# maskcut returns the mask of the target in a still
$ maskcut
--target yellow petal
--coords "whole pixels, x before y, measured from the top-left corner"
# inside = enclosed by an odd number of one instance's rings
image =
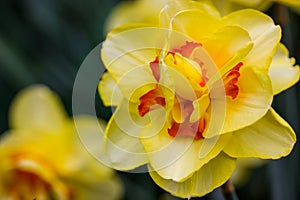
[[[147,153],[151,167],[161,176],[166,179],[171,179],[178,182],[182,182],[188,178],[196,171],[220,153],[220,152],[230,139],[231,134],[225,134],[221,136],[210,139],[205,139],[195,140],[192,138],[172,137],[168,134],[167,127],[169,127],[169,123],[167,121],[164,128],[160,131],[153,132],[154,128],[145,127],[141,133],[141,140]],[[162,121],[162,117],[158,118]],[[181,166],[185,166],[184,168]]]
[[[203,1],[201,2],[181,0],[176,0],[178,1],[171,1],[167,4],[166,4],[161,12],[160,17],[160,25],[165,28],[172,28],[168,26],[173,22],[175,17],[182,12],[191,11],[205,11],[205,13],[208,13],[213,16],[218,17],[219,17],[219,13],[214,6],[213,7],[210,1]]]
[[[296,141],[296,136],[294,132],[288,123],[281,118],[273,109],[269,109],[271,110],[261,119],[252,125],[248,127],[242,129],[233,133],[233,135],[230,141],[224,150],[227,154],[233,157],[254,157],[266,159],[277,159],[288,155],[291,151]]]
[[[1,138],[0,147],[0,157],[10,157],[17,154],[22,156],[22,158],[26,159],[37,160],[37,161],[47,165],[51,162],[51,166],[61,172],[68,172],[79,167],[81,160],[69,159],[75,155],[73,151],[73,143],[77,135],[73,134],[67,130],[63,133],[55,134],[41,131],[37,132],[34,130],[19,129],[9,131]],[[53,156],[54,153],[57,156]],[[68,162],[65,161],[68,160]]]
[[[174,67],[183,74],[190,80],[195,81],[193,82],[200,83],[202,80],[201,74],[202,75],[200,66],[195,61],[188,59],[177,53],[176,53],[174,57],[174,61],[176,64]]]
[[[184,105],[180,105],[180,104],[177,99],[176,97],[173,108],[171,112],[172,114],[172,118],[176,121],[174,122],[181,123],[185,120],[185,118],[186,116],[184,114],[181,109],[183,109],[182,106]]]
[[[145,59],[147,56],[152,59],[153,62],[155,55],[149,54],[149,50],[141,50],[137,53],[141,55],[135,55],[135,53],[128,53],[116,59],[111,66],[106,66],[108,69],[110,74],[114,79],[119,89],[124,97],[132,101],[137,102],[139,98],[144,94],[153,89],[157,82],[153,74],[149,65],[150,61],[143,63],[145,64],[131,62],[131,59]],[[122,66],[122,68],[119,67],[115,69],[113,66]],[[102,95],[108,95],[107,93]],[[124,61],[124,59],[127,60],[128,61]],[[103,98],[108,98],[107,96]]]
[[[264,35],[264,32],[269,29],[273,29],[276,27],[273,20],[268,16],[262,12],[251,9],[245,9],[243,10],[237,11],[229,14],[225,16],[222,20],[223,23],[227,25],[235,25],[240,26],[247,31],[250,35],[252,39],[255,39],[260,37]]]
[[[270,78],[271,78],[273,91],[274,95],[279,93],[290,87],[299,81],[300,74],[300,70],[298,65],[294,66],[295,62],[295,58],[289,58],[289,53],[287,49],[284,45],[280,43],[277,48],[277,50],[272,60],[272,62],[269,70],[269,74]]]
[[[146,27],[142,28],[133,29],[116,34],[106,39],[107,40],[103,43],[102,54],[102,59],[108,71],[115,81],[123,95],[128,99],[135,101],[142,95],[136,95],[132,97],[133,93],[140,88],[148,87],[148,92],[157,82],[150,67],[150,63],[154,61],[159,54],[160,51],[164,52],[169,50],[169,47],[177,46],[184,42],[188,41],[187,37],[183,34],[172,32],[170,37],[170,31],[165,29],[153,28]]]
[[[252,51],[248,55],[244,60],[245,64],[251,66],[255,66],[263,68],[267,70],[271,62],[273,56],[276,50],[277,44],[279,43],[281,35],[281,31],[280,27],[275,25],[272,19],[268,16],[258,11],[249,9],[237,11],[229,14],[223,18],[222,23],[224,26],[229,25],[234,25],[239,26],[246,30],[249,34],[254,44]]]
[[[202,40],[206,37],[214,32],[220,25],[220,19],[212,15],[208,12],[206,12],[202,10],[189,10],[187,11],[181,11],[176,15],[173,18],[171,22],[171,27],[173,30],[181,32],[187,35],[192,38],[198,42],[202,43]]]
[[[157,82],[153,75],[149,65],[142,65],[144,66],[139,66],[135,68],[131,69],[131,71],[127,73],[123,74],[123,76],[118,80],[117,84],[124,97],[133,102],[139,102],[139,98],[148,92],[156,87]]]
[[[168,67],[164,72],[165,72],[164,76],[166,75],[173,80],[171,81],[174,85],[174,88],[176,92],[176,96],[177,95],[186,99],[193,101],[197,99],[197,95],[195,91],[193,85],[194,87],[193,81],[188,80],[186,76],[180,71],[177,69],[172,67]]]
[[[110,166],[109,160],[104,155],[102,142],[103,140],[104,131],[106,124],[95,117],[86,115],[83,115],[74,117],[74,121],[75,125],[74,130],[74,136],[80,136],[75,138],[76,140],[72,142],[74,147],[73,159],[81,160],[81,166],[62,174],[63,178],[76,192],[76,198],[84,198],[93,199],[97,196],[98,198],[117,199],[122,195],[122,186],[120,180],[115,175],[115,171],[107,166]],[[90,188],[82,187],[82,184],[89,185]],[[70,166],[69,169],[73,169]]]
[[[171,74],[167,72],[169,70],[164,70],[160,72],[162,73],[160,74],[164,74],[161,78],[159,82],[159,85],[162,91],[162,93],[165,99],[166,104],[164,108],[165,110],[165,112],[170,113],[173,108],[174,103],[175,99],[175,94],[174,90],[175,90],[174,82],[173,78],[170,77]]]
[[[215,93],[217,91],[214,91],[216,86],[218,88],[218,92],[221,92],[219,87],[223,87],[222,77],[232,69],[238,64],[248,55],[254,45],[251,41],[244,46],[235,52],[235,54],[218,70],[214,69],[218,69],[216,65],[211,63],[215,63],[212,60],[209,65],[205,66],[205,62],[204,65],[206,70],[207,68],[207,73],[210,77],[207,83],[208,87],[211,89],[211,93]],[[195,58],[200,58],[198,57],[202,54],[198,54],[198,48],[195,52]],[[217,94],[218,97],[222,94]],[[207,59],[206,63],[209,60]],[[212,95],[215,96],[215,94]]]
[[[115,28],[114,28],[107,33],[106,38],[107,39],[111,37],[117,37],[117,35],[122,33],[123,32],[129,31],[133,29],[148,28],[153,28],[158,26],[148,25],[150,24],[136,23],[132,23],[130,24],[124,24],[119,26]]]
[[[193,106],[194,108],[193,112],[192,112],[190,117],[190,121],[193,122],[197,121],[200,117],[204,115],[210,104],[210,97],[206,94],[204,95],[200,98],[193,102]]]
[[[226,115],[223,128],[223,132],[230,132],[244,127],[252,124],[263,116],[269,109],[272,103],[273,95],[270,81],[266,71],[253,68],[245,66],[240,68],[240,76],[238,82],[239,91],[238,95],[236,99],[232,99],[231,97],[226,97]],[[217,105],[218,105],[218,99],[214,99],[211,101]],[[220,104],[224,103],[222,98]],[[212,121],[214,121],[214,116],[212,116]],[[222,121],[218,121],[218,123],[222,123]]]
[[[101,56],[104,64],[114,79],[117,83],[123,76],[125,74],[129,73],[131,70],[140,66],[147,65],[154,60],[157,55],[156,49],[161,49],[163,46],[163,44],[158,44],[157,42],[161,37],[160,33],[158,28],[153,28],[146,27],[142,28],[131,29],[119,33],[107,38],[104,42],[101,52]],[[151,35],[151,37],[148,36]]]
[[[209,54],[212,58],[219,69],[223,67],[224,66],[226,62],[233,58],[233,57],[237,52],[245,47],[250,43],[251,43],[251,39],[248,33],[243,29],[237,26],[226,26],[221,28],[216,32],[204,39],[202,43],[203,43],[203,47],[207,50]]]
[[[140,117],[137,112],[129,113],[130,109],[128,103],[124,99],[110,119],[107,126],[103,143],[104,147],[104,151],[107,157],[110,162],[110,166],[116,169],[123,170],[130,170],[142,165],[147,162],[147,156],[145,153],[143,146],[138,138],[140,133],[141,128],[150,120],[146,117]]]
[[[102,79],[99,83],[98,87],[98,91],[102,99],[105,106],[115,106],[119,105],[122,100],[123,96],[116,83],[110,75],[109,73],[104,73],[102,77]]]
[[[10,159],[13,157],[1,157],[0,172],[1,178],[0,199],[14,199],[21,196],[21,198],[28,199],[35,197],[42,199],[46,198],[51,193],[52,196],[59,199],[67,199],[69,195],[68,194],[68,189],[64,183],[60,180],[56,173],[51,166],[47,165],[49,163],[43,162],[44,160],[37,157],[37,159],[32,158],[19,155],[18,159],[15,153],[14,155],[14,159]],[[35,179],[39,183],[38,187],[33,188],[32,185],[34,184],[25,184],[30,182],[29,176],[26,177],[26,175],[34,175]],[[18,179],[19,175],[15,172],[21,172],[25,175],[25,179]],[[15,192],[11,193],[12,184],[14,186]],[[13,152],[18,153],[20,152]]]
[[[52,92],[51,90],[44,86],[39,85],[35,85],[27,88],[20,92],[12,103],[9,115],[10,117],[11,128],[18,129],[16,128],[24,129],[28,129],[45,132],[52,132],[56,133],[63,129],[66,117],[62,103],[57,95]],[[32,134],[38,134],[40,133],[32,131]]]
[[[176,146],[175,142],[173,137],[169,136],[167,129],[170,125],[170,121],[169,119],[165,119],[163,120],[162,120],[164,124],[164,128],[163,126],[160,131],[156,132],[152,131],[152,130],[147,128],[147,126],[143,128],[140,135],[141,141],[143,145],[146,152],[150,159],[153,157],[156,161],[154,167],[157,169],[167,166],[171,163],[178,159],[189,146],[192,142],[192,140],[183,140],[183,143],[181,143],[181,149],[177,148],[175,148]],[[170,152],[172,155],[174,156],[170,156]],[[158,129],[160,128],[156,128],[156,130]]]
[[[165,190],[169,192],[173,195],[183,198],[196,197],[194,196],[200,197],[212,191],[216,188],[220,186],[229,179],[234,170],[235,166],[235,160],[224,153],[222,151],[218,156],[205,165],[196,172],[190,178],[183,182],[176,182],[169,179],[164,179],[156,172],[151,169],[149,165],[150,175],[155,182],[157,184]]]
[[[264,0],[254,0],[250,1],[246,0],[229,0],[233,2],[237,2],[241,4],[242,4],[247,7],[254,7],[256,6]],[[270,0],[265,0],[268,1]]]
[[[159,13],[160,11],[167,2],[167,0],[141,0],[137,1],[128,1],[120,2],[110,13],[107,19],[105,26],[106,31],[108,31],[113,28],[122,25],[126,24],[139,23],[149,24],[154,25],[158,25],[159,21]]]
[[[103,143],[104,131],[106,126],[105,121],[99,120],[95,117],[86,115],[74,116],[74,136],[80,136],[75,138],[78,139],[74,141],[74,150],[78,152],[76,152],[76,159],[80,159],[84,164],[84,171],[77,175],[77,179],[81,179],[86,180],[85,176],[89,176],[91,171],[96,175],[95,179],[99,178],[103,179],[111,177],[113,174],[113,170],[103,165],[104,164],[109,166],[109,162],[104,155],[102,141]]]
[[[202,71],[200,65],[196,61],[202,62],[203,66],[202,65],[203,69],[207,70],[207,76],[209,77],[215,74],[218,70],[214,62],[207,52],[203,47],[200,46],[195,48],[189,58],[184,57],[179,54],[175,54],[175,56],[170,55],[166,57],[162,66],[166,66],[164,71],[161,73],[169,77],[169,81],[170,83],[166,86],[173,88],[179,96],[183,97],[192,101],[197,99],[195,97],[200,97],[204,92],[208,90],[207,85],[201,86],[201,83],[206,83],[202,76]]]

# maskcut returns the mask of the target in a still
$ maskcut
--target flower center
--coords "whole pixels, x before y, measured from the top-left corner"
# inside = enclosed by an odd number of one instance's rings
[[[4,182],[5,191],[7,191],[9,197],[16,197],[12,199],[28,199],[43,198],[48,197],[51,199],[55,199],[55,195],[52,188],[50,184],[44,180],[39,176],[37,174],[19,169],[13,169],[7,173]]]
[[[203,135],[202,135],[205,129],[205,118],[203,117],[201,117],[199,121],[191,123],[191,122],[186,121],[182,123],[179,123],[173,122],[172,126],[168,130],[168,134],[173,137],[177,136],[182,137],[191,137],[197,140],[202,139],[204,139]]]
[[[197,140],[203,139],[203,132],[205,131],[206,125],[205,113],[209,106],[211,100],[205,101],[204,106],[198,106],[203,108],[197,120],[191,120],[191,116],[195,109],[191,100],[188,100],[178,96],[175,90],[175,102],[172,111],[172,122],[168,130],[168,134],[172,137],[178,136],[181,137],[191,137]],[[186,60],[186,58],[190,60],[195,49],[202,46],[200,43],[190,42],[187,41],[184,45],[177,49],[174,49],[166,54],[166,60],[168,60],[169,64],[185,76],[188,80],[198,84],[203,90],[209,80],[207,73],[207,69],[204,68],[204,64],[201,58],[193,58],[192,61],[198,64],[193,64]],[[165,106],[166,104],[165,98],[161,88],[157,84],[154,89],[151,90],[139,98],[140,102],[138,107],[139,115],[143,116],[149,112],[150,110],[155,108],[155,105]],[[232,99],[236,99],[239,93],[238,80],[240,76],[240,69],[244,63],[240,62],[223,76],[223,80],[226,96],[230,96]],[[153,61],[149,63],[152,73],[158,83],[160,80],[159,59],[157,55]],[[195,96],[200,99],[204,93]],[[194,94],[198,94],[196,90]]]
[[[203,139],[204,138],[202,134],[204,132],[205,128],[205,119],[204,117],[200,117],[200,119],[195,122],[190,122],[190,118],[192,113],[194,110],[193,104],[191,101],[183,99],[178,97],[175,104],[172,113],[173,111],[173,123],[172,121],[171,126],[168,130],[168,134],[173,137],[177,136],[180,137],[191,137],[197,140],[199,139]],[[179,115],[179,118],[178,116],[176,117],[175,115]],[[180,123],[177,121],[181,121]]]
[[[58,180],[55,173],[53,168],[47,164],[46,160],[44,160],[36,155],[20,154],[16,154],[11,157],[11,161],[10,165],[13,167],[6,171],[2,178],[1,183],[5,193],[3,194],[5,198],[12,199],[72,199],[73,194],[70,188]]]

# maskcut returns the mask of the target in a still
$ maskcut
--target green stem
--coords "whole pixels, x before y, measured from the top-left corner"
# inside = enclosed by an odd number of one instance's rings
[[[228,181],[224,183],[221,187],[222,189],[222,193],[225,199],[226,200],[238,200],[237,194],[236,194],[234,186],[229,179]]]

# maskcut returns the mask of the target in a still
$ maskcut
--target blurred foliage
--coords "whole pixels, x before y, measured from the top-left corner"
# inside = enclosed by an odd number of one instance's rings
[[[28,0],[24,1],[20,0],[1,0],[0,5],[0,67],[1,107],[1,120],[0,131],[2,132],[7,129],[7,111],[9,103],[17,91],[26,86],[33,83],[42,83],[48,85],[60,95],[67,107],[71,115],[71,102],[73,82],[75,78],[78,68],[89,51],[103,40],[103,23],[109,11],[117,2],[117,0],[91,0],[87,2],[78,0],[71,1],[67,0]]]
[[[120,0],[92,0],[86,1],[75,0],[0,0],[0,89],[1,93],[0,104],[0,133],[8,129],[8,108],[13,97],[19,90],[33,83],[44,83],[60,95],[70,115],[71,111],[72,89],[77,70],[88,53],[105,38],[103,31],[103,25],[109,12]],[[299,141],[291,155],[278,161],[272,161],[260,168],[254,170],[253,175],[246,185],[237,190],[240,199],[247,199],[265,200],[269,199],[278,200],[284,199],[295,200],[300,199],[300,177],[299,172],[300,166]],[[153,199],[168,200],[177,199],[165,193],[153,183],[148,174],[133,174],[122,172],[118,173],[124,183],[126,191],[124,199],[129,200],[136,199],[155,200]],[[268,12],[283,29],[283,41],[287,46],[291,54],[300,63],[300,16],[285,7],[274,5]],[[300,108],[300,90],[299,84],[274,98],[274,107],[291,125],[299,136]],[[107,120],[110,115],[110,109],[103,107],[100,100],[96,97],[98,104],[99,116]],[[200,199],[223,199],[218,188],[215,192]]]

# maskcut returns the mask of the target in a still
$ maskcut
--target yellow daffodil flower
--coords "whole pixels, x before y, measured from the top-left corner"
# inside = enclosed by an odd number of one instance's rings
[[[209,4],[194,1],[176,0],[165,5],[160,15],[160,27],[142,27],[134,28],[130,25],[113,30],[104,42],[101,55],[108,72],[104,74],[98,88],[104,104],[117,107],[107,126],[103,142],[104,151],[109,161],[109,165],[120,170],[133,170],[140,166],[147,164],[150,175],[157,184],[174,195],[185,198],[195,196],[203,196],[221,185],[229,179],[234,170],[237,158],[247,158],[278,159],[290,153],[296,140],[295,131],[271,107],[273,96],[298,82],[300,74],[299,67],[294,65],[294,59],[289,59],[287,49],[280,44],[281,30],[268,16],[258,11],[249,9],[238,11],[222,17],[216,9]]]
[[[0,141],[0,199],[40,199],[57,199],[61,200],[76,199],[119,199],[122,190],[120,182],[115,176],[113,170],[99,163],[92,157],[87,152],[80,142],[78,135],[72,120],[68,118],[58,97],[45,86],[37,85],[23,90],[12,103],[10,114],[11,129],[4,134]],[[77,116],[77,126],[89,136],[88,126],[92,126],[95,122],[91,117],[85,116]]]

